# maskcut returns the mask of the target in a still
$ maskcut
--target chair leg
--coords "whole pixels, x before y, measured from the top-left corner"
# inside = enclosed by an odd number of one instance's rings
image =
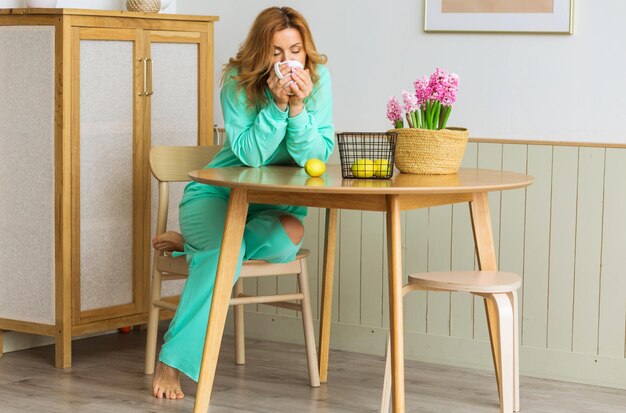
[[[518,302],[517,291],[514,291],[509,294],[512,305],[513,325],[513,389],[514,393],[513,408],[514,412],[520,412],[520,400],[519,357],[519,323]]]
[[[154,373],[158,329],[159,315],[160,309],[152,304],[154,301],[160,299],[161,291],[161,273],[155,269],[153,273],[151,291],[151,297],[149,305],[149,313],[147,329],[146,351],[145,360],[144,373],[150,375]],[[156,263],[156,256],[155,258],[155,265]]]
[[[4,331],[2,330],[0,330],[0,358],[4,357],[3,356],[3,335]]]
[[[238,365],[245,365],[245,344],[244,321],[244,305],[234,305],[234,325],[235,347],[235,363]],[[235,284],[233,291],[235,297],[237,297],[243,293],[243,279],[239,278]]]
[[[494,329],[492,336],[492,347],[497,349],[498,361],[500,372],[498,383],[500,398],[500,413],[512,413],[514,410],[514,363],[514,328],[512,295],[508,294],[490,294],[487,299],[494,305],[495,310],[493,315],[495,319],[492,326]]]
[[[380,413],[388,413],[390,405],[391,399],[391,350],[390,335],[388,338],[387,345],[386,358],[384,379],[382,396]]]
[[[303,327],[304,333],[307,357],[310,385],[312,387],[320,387],[320,378],[318,365],[314,330],[313,327],[309,283],[307,272],[307,262],[305,258],[300,261],[301,265],[301,272],[297,275],[299,288],[300,292],[303,294],[303,298],[301,302]]]

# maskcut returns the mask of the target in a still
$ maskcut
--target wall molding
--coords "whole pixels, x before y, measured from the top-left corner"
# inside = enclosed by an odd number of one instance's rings
[[[512,139],[494,138],[470,137],[468,142],[485,143],[508,144],[542,145],[551,146],[582,147],[614,148],[622,149],[626,149],[626,144],[604,143],[579,142],[557,141],[543,141],[524,139]]]

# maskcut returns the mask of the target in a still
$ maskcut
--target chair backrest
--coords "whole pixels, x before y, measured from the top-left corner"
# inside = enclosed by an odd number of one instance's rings
[[[193,170],[204,168],[213,158],[219,152],[221,146],[158,146],[151,148],[149,156],[150,167],[152,174],[159,182],[158,193],[156,233],[160,234],[166,231],[169,203],[169,182],[185,182],[190,180],[188,173]],[[162,251],[156,255],[163,255]]]
[[[151,171],[154,177],[161,182],[182,182],[189,181],[188,173],[193,170],[200,169],[206,166],[220,150],[221,146],[215,145],[213,146],[156,146],[151,148],[149,158]]]

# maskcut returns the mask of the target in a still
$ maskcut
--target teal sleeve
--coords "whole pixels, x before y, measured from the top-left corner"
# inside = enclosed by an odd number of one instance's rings
[[[331,79],[326,66],[318,65],[318,72],[320,77],[314,87],[312,94],[305,100],[305,107],[299,115],[287,119],[287,127],[286,144],[289,155],[302,167],[309,158],[317,158],[326,162],[334,149],[334,134]]]
[[[220,99],[224,118],[224,122],[232,151],[236,157],[240,159],[243,164],[253,167],[265,165],[286,136],[288,111],[281,111],[272,100],[257,113],[255,108],[248,106],[245,91],[237,89],[236,81],[229,77],[224,83],[221,90]]]

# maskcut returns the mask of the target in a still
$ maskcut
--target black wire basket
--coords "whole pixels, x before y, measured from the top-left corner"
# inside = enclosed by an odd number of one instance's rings
[[[345,132],[337,134],[337,138],[338,144],[343,178],[350,179],[388,179],[392,177],[394,172],[394,162],[395,150],[397,139],[397,133],[393,132]]]

